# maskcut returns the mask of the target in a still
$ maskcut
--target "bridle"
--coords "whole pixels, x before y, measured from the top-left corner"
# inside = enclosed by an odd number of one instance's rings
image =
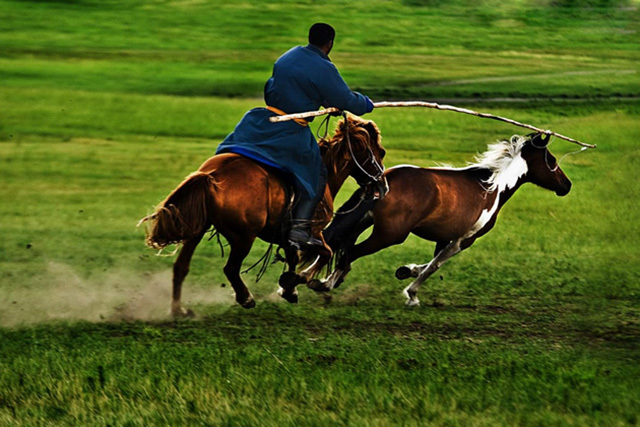
[[[346,129],[346,139],[350,154],[353,161],[360,170],[369,180],[365,183],[357,182],[362,190],[358,203],[352,208],[346,211],[341,211],[335,212],[335,215],[343,215],[348,214],[358,209],[362,203],[366,200],[366,192],[364,188],[371,184],[379,184],[383,183],[385,179],[384,174],[385,169],[377,160],[370,146],[366,146],[370,157],[362,164],[360,164],[354,154],[352,144],[349,136],[348,119],[346,113],[342,112]],[[363,167],[370,163],[374,166],[375,172],[372,174]],[[388,190],[386,183],[385,186],[385,193],[374,197],[370,200],[375,200],[383,198]]]
[[[534,144],[532,137],[531,139],[531,146],[537,149],[544,149],[545,151],[544,155],[545,159],[545,163],[549,171],[553,173],[557,171],[560,167],[560,163],[568,156],[579,153],[586,150],[589,147],[583,147],[578,150],[564,154],[560,159],[556,161],[556,165],[552,168],[549,163],[548,156],[549,152],[548,145],[552,142],[548,139],[544,146],[538,146]],[[549,139],[552,137],[549,134]]]
[[[357,203],[355,207],[347,211],[339,212],[335,212],[335,215],[342,215],[350,213],[354,211],[365,201],[367,194],[365,188],[372,184],[377,184],[381,189],[384,182],[384,187],[369,200],[375,200],[383,198],[389,190],[384,175],[385,169],[377,160],[371,146],[367,144],[368,158],[361,164],[355,156],[349,132],[349,121],[346,112],[328,114],[321,123],[317,131],[316,136],[320,139],[327,140],[329,122],[330,116],[335,116],[339,114],[343,116],[345,128],[345,136],[347,145],[351,158],[357,167],[368,180],[364,182],[355,177],[358,184],[362,190],[359,202]],[[374,167],[374,172],[367,171],[364,166],[370,164]],[[324,126],[324,136],[319,135]]]
[[[369,180],[365,183],[359,185],[362,187],[372,183],[380,183],[383,179],[385,169],[377,160],[369,144],[367,147],[369,158],[362,164],[360,164],[354,154],[349,134],[347,113],[343,112],[346,129],[346,136],[347,144],[352,159],[355,164],[365,175]],[[370,163],[375,170],[374,174],[371,173],[364,168],[364,166]]]

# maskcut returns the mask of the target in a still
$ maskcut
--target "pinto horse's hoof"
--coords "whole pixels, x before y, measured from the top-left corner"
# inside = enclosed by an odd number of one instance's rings
[[[400,280],[403,280],[411,277],[411,273],[412,273],[410,268],[406,266],[402,266],[397,269],[395,273],[395,277]]]
[[[330,291],[331,289],[326,282],[323,282],[317,279],[313,279],[307,283],[307,287],[312,290],[319,293],[325,293]]]
[[[187,319],[196,317],[195,316],[195,312],[194,311],[190,309],[185,309],[184,307],[180,307],[176,309],[172,309],[170,313],[172,317],[177,319],[179,318],[183,318]]]
[[[420,306],[420,302],[417,297],[416,299],[415,297],[407,300],[405,304],[406,304],[407,307],[416,307]]]

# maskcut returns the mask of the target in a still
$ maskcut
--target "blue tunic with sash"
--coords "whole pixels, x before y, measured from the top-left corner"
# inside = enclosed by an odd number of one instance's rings
[[[373,105],[369,98],[356,92],[352,92],[342,78],[336,68],[325,54],[313,45],[295,47],[284,54],[275,62],[272,77],[265,83],[264,96],[267,105],[278,109],[288,114],[317,110],[320,106],[337,108],[361,115],[373,110]],[[323,165],[318,145],[309,127],[291,121],[272,123],[268,119],[277,114],[265,108],[256,108],[247,112],[235,128],[217,148],[216,154],[231,152],[241,154],[278,168],[293,175],[309,198],[313,198],[319,192],[320,172]]]

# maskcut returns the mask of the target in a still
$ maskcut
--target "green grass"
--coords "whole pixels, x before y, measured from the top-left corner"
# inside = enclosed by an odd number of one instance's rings
[[[577,345],[576,341],[602,339],[587,333],[552,330],[548,326],[555,314],[545,310],[521,313],[478,308],[410,311],[376,309],[365,303],[363,307],[319,311],[311,322],[306,308],[264,303],[249,314],[232,309],[226,315],[197,322],[170,324],[93,325],[83,324],[29,330],[30,346],[11,344],[23,340],[24,332],[6,332],[1,336],[14,356],[2,372],[4,421],[24,420],[121,425],[127,424],[308,425],[346,424],[350,425],[427,424],[531,425],[584,424],[621,425],[637,423],[636,401],[638,367],[619,346]],[[527,322],[534,330],[513,335],[502,330],[506,316],[514,323]],[[372,321],[356,311],[367,310],[385,323]]]
[[[349,5],[333,0],[320,3],[288,1],[265,5],[258,2],[183,2],[148,0],[133,3],[125,1],[1,1],[0,20],[0,79],[8,85],[19,87],[53,87],[82,90],[174,94],[193,96],[259,96],[275,59],[293,45],[304,43],[309,23],[321,18],[334,24],[339,34],[332,57],[351,85],[377,98],[402,97],[551,96],[588,97],[617,95],[638,96],[637,78],[640,55],[636,34],[640,20],[636,2],[611,2],[611,7],[550,7],[541,1],[498,2],[450,2],[437,6],[415,7],[410,1],[353,1]]]
[[[639,425],[640,260],[637,216],[640,119],[637,39],[638,3],[595,1],[553,2],[532,1],[459,3],[434,0],[327,2],[146,2],[40,1],[0,1],[0,425],[570,425]],[[565,199],[527,184],[506,205],[494,230],[445,265],[420,291],[421,306],[408,310],[400,293],[405,284],[392,277],[396,266],[429,260],[434,244],[416,238],[356,262],[345,284],[326,298],[301,287],[299,305],[289,305],[274,294],[282,265],[273,265],[257,284],[254,270],[244,276],[259,305],[249,312],[236,305],[221,269],[225,261],[215,240],[200,244],[184,287],[184,303],[199,313],[196,321],[173,321],[168,317],[172,258],[158,257],[144,245],[144,233],[135,223],[214,151],[246,110],[263,103],[259,96],[274,59],[291,45],[302,43],[308,25],[319,17],[337,26],[339,39],[332,57],[350,84],[377,98],[483,98],[474,108],[546,128],[598,145],[598,149],[566,157],[561,166],[575,185]],[[386,167],[407,162],[425,167],[444,162],[462,166],[491,142],[524,131],[506,124],[448,112],[420,109],[380,109],[367,116],[379,125],[387,152]],[[578,147],[556,139],[550,148],[558,157]],[[267,245],[258,241],[244,266],[259,260]],[[529,97],[526,102],[502,103],[487,97]],[[350,180],[338,200],[345,200],[356,185]]]
[[[2,256],[1,365],[0,420],[11,424],[49,422],[92,424],[174,424],[187,422],[237,425],[274,424],[478,424],[482,425],[637,424],[638,253],[635,249],[637,182],[632,180],[639,156],[633,135],[638,133],[637,108],[626,104],[602,108],[495,109],[498,114],[526,119],[599,145],[599,149],[566,158],[562,166],[575,183],[571,194],[563,199],[528,185],[506,206],[496,229],[449,263],[421,291],[422,308],[407,310],[392,271],[402,263],[427,260],[434,246],[416,238],[356,263],[348,281],[328,301],[303,288],[299,306],[289,306],[273,294],[281,266],[272,266],[263,280],[254,284],[252,272],[244,276],[259,303],[253,312],[236,307],[222,272],[223,258],[215,241],[201,244],[185,286],[185,302],[201,315],[195,322],[168,322],[171,259],[156,256],[143,246],[143,234],[134,223],[214,150],[217,140],[188,135],[160,136],[129,134],[125,123],[113,123],[120,135],[105,139],[78,136],[98,134],[104,123],[87,121],[77,130],[64,124],[66,112],[51,112],[51,120],[21,120],[32,133],[2,141]],[[510,135],[515,129],[471,117],[421,110],[381,110],[371,115],[382,128],[384,145],[389,149],[387,165],[409,162],[427,166],[439,161],[461,165],[494,139]],[[141,110],[135,121],[153,123],[149,116],[170,117],[181,103],[193,109],[181,122],[197,134],[202,118],[232,105],[242,111],[252,100],[148,98],[155,110]],[[245,266],[261,257],[266,245],[257,243]],[[99,108],[103,98],[89,99],[77,112]],[[558,140],[552,146],[558,154],[575,147]],[[87,319],[98,323],[48,323],[54,320]],[[128,107],[145,101],[134,95],[124,97]],[[156,130],[160,134],[167,121],[158,119]],[[234,117],[215,125],[233,127]]]

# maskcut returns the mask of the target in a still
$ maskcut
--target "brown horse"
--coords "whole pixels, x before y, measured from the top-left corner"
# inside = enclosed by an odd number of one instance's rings
[[[153,214],[140,221],[150,221],[146,241],[150,247],[161,249],[171,244],[183,244],[173,268],[173,294],[171,312],[174,316],[188,316],[194,313],[181,307],[181,290],[193,253],[206,232],[212,227],[228,240],[231,252],[223,271],[234,289],[237,303],[246,308],[252,308],[256,303],[240,276],[241,265],[257,237],[283,247],[289,269],[280,278],[280,295],[291,302],[297,302],[297,285],[312,279],[331,258],[332,252],[328,245],[319,251],[314,264],[298,275],[295,270],[299,262],[298,252],[287,244],[288,214],[291,208],[290,187],[280,172],[237,154],[221,154],[209,158],[198,170],[189,176],[158,206]],[[321,232],[332,218],[334,197],[348,176],[353,176],[361,186],[373,187],[375,193],[386,193],[387,188],[381,164],[385,151],[381,145],[380,133],[374,122],[353,117],[348,120],[341,120],[334,136],[329,140],[321,140],[320,147],[328,174],[324,198],[314,215],[312,233],[324,242]]]
[[[410,166],[397,166],[385,172],[390,190],[384,200],[367,204],[361,202],[359,191],[337,212],[334,221],[324,234],[331,247],[339,252],[336,268],[325,282],[314,280],[307,285],[317,291],[328,291],[338,286],[350,270],[350,264],[358,258],[402,242],[412,233],[424,239],[436,242],[434,258],[426,264],[409,264],[396,269],[397,279],[416,278],[404,291],[408,305],[419,305],[417,293],[421,284],[447,260],[473,244],[475,240],[490,231],[495,224],[499,211],[523,183],[530,182],[564,197],[570,191],[571,183],[547,148],[550,137],[544,138],[543,134],[533,134],[526,137],[514,136],[508,141],[503,141],[490,146],[488,151],[476,159],[477,163],[461,169],[445,168],[421,168]],[[358,236],[373,224],[372,234],[362,243],[354,245]],[[345,215],[340,212],[351,212]]]

